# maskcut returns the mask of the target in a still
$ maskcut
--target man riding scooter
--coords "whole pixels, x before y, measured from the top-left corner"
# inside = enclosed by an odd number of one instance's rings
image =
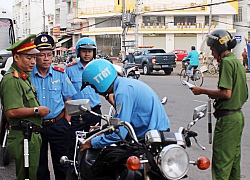
[[[124,65],[125,76],[127,77],[131,76],[133,78],[138,79],[140,75],[140,74],[139,70],[137,66],[135,66],[135,64],[134,51],[133,49],[129,49],[128,52],[129,53],[122,62]]]

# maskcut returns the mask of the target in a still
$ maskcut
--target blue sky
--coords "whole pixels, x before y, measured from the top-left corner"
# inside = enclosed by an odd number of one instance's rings
[[[15,0],[0,0],[0,5],[1,7],[6,9],[10,11],[12,14],[12,8],[14,1]]]

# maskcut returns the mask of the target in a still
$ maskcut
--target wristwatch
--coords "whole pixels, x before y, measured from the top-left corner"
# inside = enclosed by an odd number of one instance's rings
[[[36,116],[40,114],[39,113],[38,107],[34,107],[34,112]]]

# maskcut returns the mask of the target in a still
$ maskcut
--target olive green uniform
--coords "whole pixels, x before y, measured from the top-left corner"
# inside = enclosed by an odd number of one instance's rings
[[[25,81],[21,74],[21,70],[17,68],[13,63],[11,67],[3,78],[0,84],[1,101],[3,104],[5,112],[11,109],[27,107],[34,107],[39,106],[38,102],[29,83],[29,75],[27,76],[27,80]],[[23,144],[24,136],[22,130],[15,130],[11,129],[8,136],[8,149],[11,156],[15,158],[16,164],[16,172],[17,180],[25,180],[24,155]],[[37,180],[36,174],[39,162],[41,141],[41,137],[39,133],[34,133],[33,131],[31,138],[29,142],[29,180]],[[41,117],[33,115],[33,117],[29,117],[21,119],[15,118],[8,118],[7,116],[8,121],[11,126],[18,126],[21,120],[29,121],[37,125],[41,125],[42,121]]]
[[[241,110],[240,110],[232,114],[217,118],[214,134],[213,143],[212,172],[212,176],[213,180],[240,180],[240,170],[241,148],[241,141],[242,133],[244,125],[244,118],[243,114]],[[232,90],[232,94],[230,99],[216,99],[215,101],[214,108],[217,110],[236,110],[241,108],[246,101],[248,97],[248,89],[247,87],[245,70],[241,63],[238,60],[232,52],[224,57],[220,65],[219,79],[218,84],[218,88],[221,89],[222,88]]]

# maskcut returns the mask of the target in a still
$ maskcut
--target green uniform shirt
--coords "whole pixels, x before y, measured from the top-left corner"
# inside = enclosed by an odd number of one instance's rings
[[[218,110],[235,110],[241,108],[242,106],[246,101],[248,97],[248,90],[246,82],[246,72],[244,68],[237,58],[235,56],[233,53],[230,53],[224,57],[220,65],[219,75],[218,86],[219,89],[223,88],[227,89],[232,90],[232,94],[230,99],[216,99],[215,103],[214,108]]]
[[[3,77],[1,82],[0,85],[0,91],[1,101],[3,104],[5,112],[6,111],[11,109],[27,107],[34,107],[39,106],[38,102],[36,98],[28,81],[29,77],[28,77],[26,81],[21,77],[21,70],[17,68],[13,63],[10,69],[9,69],[7,74]],[[42,123],[42,118],[34,115],[35,116],[20,119],[16,118],[7,118],[11,126],[17,126],[21,120],[24,120],[29,121],[37,125],[41,125]],[[15,75],[14,71],[15,71],[19,73]]]

